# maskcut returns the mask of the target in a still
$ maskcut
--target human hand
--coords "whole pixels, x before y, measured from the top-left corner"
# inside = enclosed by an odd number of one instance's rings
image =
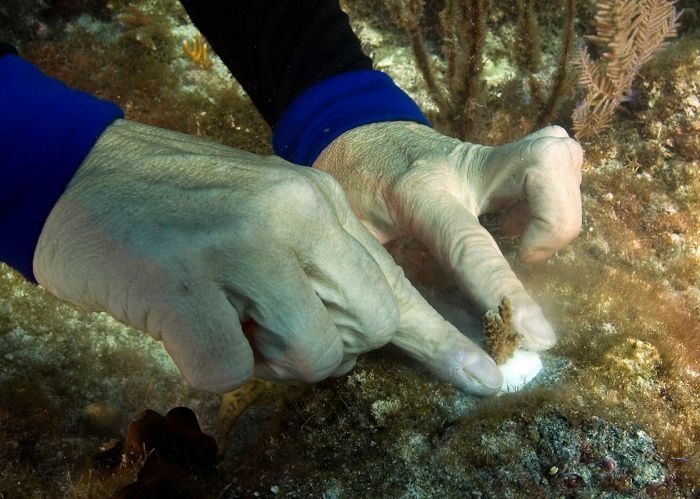
[[[313,167],[329,172],[340,181],[356,214],[379,241],[385,242],[403,232],[425,243],[442,266],[454,274],[462,290],[483,311],[496,308],[502,297],[509,296],[513,307],[513,326],[523,337],[523,347],[535,351],[547,349],[555,344],[556,336],[539,307],[528,294],[511,269],[491,235],[480,225],[477,216],[505,210],[505,222],[524,230],[520,243],[520,259],[527,262],[541,261],[565,246],[579,234],[581,226],[581,167],[583,156],[580,146],[561,127],[547,127],[516,142],[496,148],[465,143],[445,136],[423,125],[407,122],[385,122],[358,127],[343,134],[330,144],[315,161]],[[398,334],[394,341],[401,344],[402,339]]]
[[[431,337],[441,336],[450,347],[426,359],[427,366],[468,392],[491,393],[501,387],[501,374],[490,358],[471,354],[471,343],[430,307],[404,277],[403,272],[354,216],[337,181],[319,170],[297,167],[276,157],[260,157],[197,138],[120,119],[104,132],[47,218],[34,257],[35,278],[53,294],[89,310],[102,310],[162,341],[186,380],[195,387],[225,393],[247,381],[252,375],[267,378],[313,381],[350,370],[358,354],[389,342],[400,322],[411,322],[414,331],[431,331]],[[420,359],[427,349],[419,337],[407,349]],[[249,341],[241,330],[241,323],[251,319],[257,324]]]

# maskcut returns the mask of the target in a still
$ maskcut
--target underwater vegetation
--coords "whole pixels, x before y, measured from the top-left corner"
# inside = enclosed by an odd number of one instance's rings
[[[201,35],[202,34],[197,34],[191,44],[187,40],[183,41],[183,51],[193,62],[196,67],[205,70],[209,69],[214,65],[208,53],[208,46]]]
[[[667,0],[599,0],[595,2],[594,30],[583,37],[593,43],[600,56],[594,61],[584,43],[574,50],[576,1],[570,0],[562,3],[560,39],[547,40],[560,47],[556,60],[549,63],[550,68],[545,67],[541,50],[540,27],[535,0],[520,0],[516,3],[517,15],[512,27],[514,39],[508,53],[515,70],[502,92],[510,94],[510,99],[502,99],[501,106],[512,106],[514,96],[526,99],[517,103],[522,114],[519,133],[528,133],[562,118],[560,109],[566,93],[572,93],[572,65],[583,97],[570,114],[574,133],[579,140],[596,133],[606,126],[619,105],[630,98],[633,82],[641,66],[663,47],[665,40],[675,36],[681,13],[676,10],[675,2]],[[480,140],[476,131],[490,118],[483,113],[491,114],[500,106],[489,100],[484,71],[489,20],[493,22],[496,2],[485,0],[446,0],[438,15],[440,58],[431,62],[424,31],[425,2],[421,0],[385,0],[393,22],[407,33],[413,56],[423,78],[427,92],[437,107],[439,123],[447,133],[468,140]],[[512,86],[524,82],[524,95],[517,96]]]
[[[493,20],[492,2],[488,0],[472,0],[464,2],[453,0],[446,0],[438,15],[441,58],[432,63],[426,44],[422,24],[425,12],[425,3],[421,0],[386,0],[387,7],[395,24],[399,26],[408,34],[413,55],[431,99],[438,107],[440,124],[451,134],[466,140],[476,138],[475,131],[488,119],[484,112],[493,112],[494,107],[483,105],[488,99],[487,83],[483,73],[486,60],[485,53],[487,41],[488,20]],[[514,24],[514,38],[510,54],[516,65],[515,78],[526,80],[531,103],[526,110],[536,115],[522,132],[532,131],[549,123],[556,113],[567,86],[569,71],[569,62],[574,36],[574,0],[568,0],[565,4],[564,20],[558,65],[548,92],[543,82],[534,76],[542,67],[542,59],[539,45],[539,28],[533,0],[522,0],[517,2],[517,18]]]
[[[350,374],[311,386],[279,383],[236,419],[213,469],[189,475],[205,497],[352,497],[357,496],[404,497],[696,497],[700,490],[700,125],[700,44],[697,2],[685,0],[676,3],[678,34],[638,69],[624,100],[610,115],[608,125],[581,139],[586,153],[582,184],[584,224],[580,237],[546,263],[532,266],[517,262],[517,240],[501,232],[496,220],[485,220],[511,264],[559,333],[559,345],[543,356],[544,370],[525,390],[489,399],[472,398],[432,379],[391,348],[363,356]],[[100,314],[85,314],[27,283],[6,267],[0,267],[0,497],[104,497],[127,484],[117,474],[99,472],[91,457],[128,436],[128,424],[148,407],[163,415],[174,406],[188,406],[196,412],[203,434],[217,434],[220,399],[187,387],[159,343]],[[0,33],[43,70],[76,86],[119,103],[130,119],[203,136],[258,153],[269,153],[269,129],[214,55],[210,69],[198,67],[182,48],[198,36],[176,0],[43,2],[8,0],[0,4]],[[464,130],[468,139],[500,144],[535,127],[553,92],[559,94],[553,119],[571,129],[573,108],[587,94],[575,89],[574,66],[567,66],[560,92],[555,90],[562,53],[574,54],[596,30],[596,14],[605,1],[575,1],[571,48],[564,51],[569,14],[567,1],[554,8],[545,0],[472,2],[483,9],[483,44],[479,77],[469,95],[474,129]],[[439,129],[456,134],[464,124],[439,109],[414,57],[410,34],[396,24],[382,2],[355,0],[342,2],[368,54],[421,104]],[[412,241],[398,240],[388,248],[429,301],[464,332],[479,331],[482,326],[449,277],[439,269],[425,248]],[[441,1],[425,1],[420,25],[426,55],[440,92],[448,92],[442,51]],[[589,44],[593,62],[606,51]]]
[[[574,109],[572,117],[576,137],[580,139],[593,134],[605,127],[611,119],[613,113],[622,102],[630,98],[634,79],[642,65],[650,60],[663,45],[666,39],[675,36],[680,14],[674,9],[674,3],[666,0],[653,0],[642,2],[631,0],[598,1],[595,19],[596,34],[587,38],[595,43],[602,53],[599,61],[593,61],[584,45],[577,51],[574,61],[578,74],[578,84],[585,89],[585,97]]]

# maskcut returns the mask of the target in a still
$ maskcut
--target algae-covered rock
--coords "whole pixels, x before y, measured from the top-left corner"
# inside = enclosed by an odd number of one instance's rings
[[[623,338],[612,346],[603,359],[604,368],[618,376],[627,376],[635,383],[647,389],[657,379],[658,371],[662,365],[662,359],[657,348],[650,343],[636,338]]]

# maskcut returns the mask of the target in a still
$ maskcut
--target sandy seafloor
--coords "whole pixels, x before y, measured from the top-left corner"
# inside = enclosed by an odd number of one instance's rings
[[[521,392],[488,399],[467,396],[433,378],[391,348],[364,356],[350,374],[312,386],[278,385],[237,421],[228,438],[226,452],[217,466],[195,476],[209,497],[697,497],[700,487],[700,41],[691,27],[699,11],[689,1],[679,37],[640,72],[633,100],[618,111],[610,128],[582,142],[586,153],[583,178],[584,227],[579,239],[544,264],[523,267],[515,258],[517,242],[494,231],[501,248],[559,333],[559,345],[543,356],[544,372]],[[179,404],[194,408],[206,432],[214,433],[219,397],[187,388],[160,344],[102,314],[83,313],[29,284],[6,267],[0,267],[0,497],[108,497],[119,484],[108,475],[92,472],[86,460],[112,439],[122,437],[127,424],[147,407],[163,412]],[[120,104],[130,119],[199,135],[259,153],[269,153],[269,130],[218,60],[210,70],[196,69],[180,47],[196,33],[175,0],[155,0],[146,2],[4,2],[0,9],[0,37],[16,43],[22,54],[50,74]],[[358,33],[378,68],[388,72],[428,111],[432,110],[402,34],[391,25],[379,2],[344,2]],[[388,248],[429,301],[465,333],[478,336],[479,317],[419,243],[399,239]],[[487,107],[497,105],[498,80],[508,78],[507,48],[491,37],[487,49],[491,96]],[[486,124],[492,144],[511,137],[527,120],[496,108]],[[578,30],[590,28],[591,3],[582,2]],[[492,18],[507,35],[508,12],[494,7]],[[556,46],[556,33],[542,32],[543,47]],[[568,127],[566,118],[575,97],[571,97],[558,122]]]

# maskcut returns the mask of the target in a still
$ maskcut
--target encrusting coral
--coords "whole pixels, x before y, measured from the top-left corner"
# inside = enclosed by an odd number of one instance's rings
[[[255,378],[242,386],[230,392],[223,394],[218,413],[218,420],[217,439],[220,443],[220,453],[223,454],[226,450],[227,437],[233,425],[240,415],[265,393],[275,386],[272,382]]]
[[[513,330],[512,323],[512,305],[509,297],[504,297],[500,303],[497,312],[491,310],[487,311],[483,318],[483,328],[489,354],[493,357],[497,364],[503,364],[511,357],[522,341],[522,335]]]

